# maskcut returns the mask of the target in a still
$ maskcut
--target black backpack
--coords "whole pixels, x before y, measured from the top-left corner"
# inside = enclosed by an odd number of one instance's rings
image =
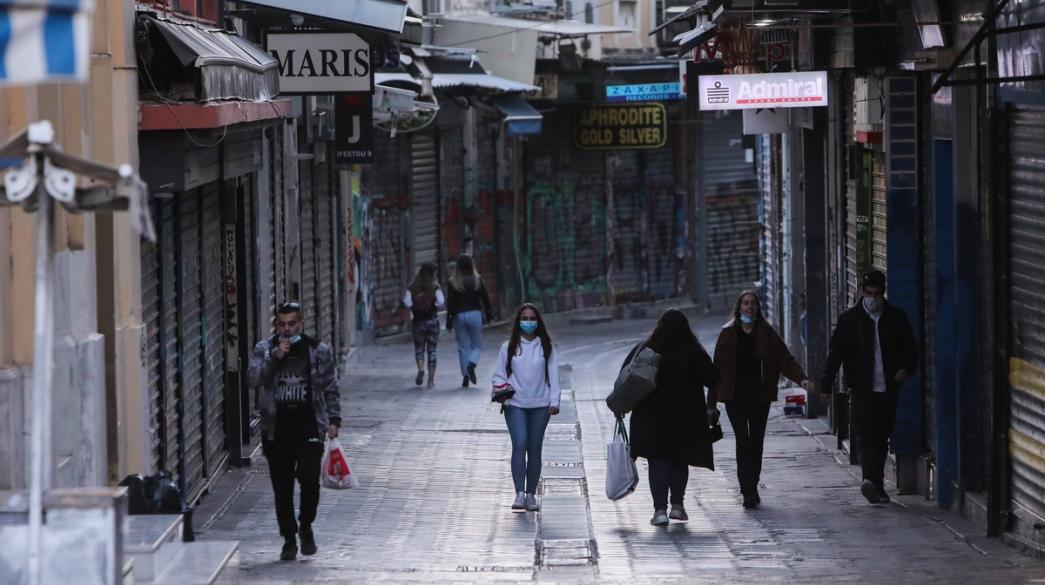
[[[419,291],[412,293],[412,305],[411,309],[414,320],[421,321],[426,321],[431,319],[437,315],[436,301],[435,292]]]

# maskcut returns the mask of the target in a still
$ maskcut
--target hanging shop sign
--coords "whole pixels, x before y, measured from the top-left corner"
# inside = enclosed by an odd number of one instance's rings
[[[373,108],[371,94],[366,91],[335,96],[335,123],[334,156],[335,164],[365,164],[373,161]]]
[[[659,148],[665,146],[667,139],[667,111],[662,103],[641,103],[639,104],[590,106],[579,109],[576,126],[575,145],[581,149],[628,149]]]
[[[266,48],[278,62],[280,93],[288,95],[333,94],[352,92],[373,92],[374,86],[370,45],[356,34],[336,32],[280,33],[269,32],[265,38]]]
[[[238,267],[237,252],[236,223],[224,223],[223,228],[224,276],[225,302],[226,371],[239,371],[239,331],[238,282],[237,273]]]
[[[661,82],[654,83],[623,85],[614,85],[606,86],[606,102],[639,102],[669,100],[682,99],[683,95],[680,91],[680,82]]]
[[[828,105],[828,90],[827,75],[825,71],[798,72],[734,75],[708,75],[698,77],[699,99],[699,109],[703,111],[747,109],[814,107]]]

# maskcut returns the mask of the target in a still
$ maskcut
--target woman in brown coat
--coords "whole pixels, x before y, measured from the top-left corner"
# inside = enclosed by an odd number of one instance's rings
[[[714,362],[722,374],[719,382],[710,389],[707,401],[709,416],[717,416],[716,402],[725,402],[727,414],[736,437],[737,472],[745,508],[757,507],[761,500],[757,490],[761,471],[764,439],[771,402],[778,400],[777,389],[781,373],[808,391],[813,386],[777,332],[762,316],[759,295],[749,290],[741,293],[736,302],[732,319],[722,328],[715,349]]]

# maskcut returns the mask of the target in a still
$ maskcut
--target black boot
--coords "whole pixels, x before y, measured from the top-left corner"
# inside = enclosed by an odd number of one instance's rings
[[[318,550],[311,527],[302,527],[300,532],[301,550],[301,554],[308,556],[314,555]]]
[[[477,379],[475,371],[476,367],[476,364],[470,362],[467,369],[468,373],[468,377],[472,384],[477,384]]]
[[[467,388],[469,387],[469,380],[468,376],[464,376],[463,379],[462,383],[462,387]]]
[[[296,559],[298,549],[296,539],[296,538],[292,536],[285,539],[280,555],[280,560],[285,561],[292,561]]]

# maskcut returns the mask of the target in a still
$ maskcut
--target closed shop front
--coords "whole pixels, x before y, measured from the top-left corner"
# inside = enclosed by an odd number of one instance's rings
[[[1041,148],[1045,138],[1045,107],[1017,106],[1010,112],[1009,139],[1009,243],[1010,251],[1009,280],[1011,351],[1009,380],[1011,384],[1009,446],[1011,465],[1011,506],[1014,532],[1040,546],[1045,542],[1039,528],[1045,521],[1045,456],[1045,313],[1042,293],[1045,289],[1045,157]]]
[[[702,114],[700,130],[701,148],[699,185],[705,192],[708,238],[708,276],[710,293],[730,303],[734,294],[745,288],[751,288],[759,278],[759,192],[753,164],[747,160],[742,137],[742,115],[738,110]]]
[[[440,250],[439,217],[439,178],[438,135],[436,131],[430,130],[413,134],[411,144],[413,171],[411,176],[412,194],[412,244],[414,271],[425,263],[431,263],[439,267],[441,257]]]
[[[759,141],[757,174],[761,198],[759,218],[761,236],[760,251],[762,259],[762,310],[767,319],[776,324],[781,324],[783,316],[783,274],[784,268],[782,223],[783,219],[783,208],[781,139],[779,135],[762,135]]]
[[[545,114],[542,133],[524,142],[525,194],[525,216],[520,255],[529,298],[539,299],[548,311],[560,311],[606,304],[610,301],[625,302],[670,298],[680,295],[685,281],[686,192],[676,179],[672,149],[674,127],[669,123],[678,110],[643,103],[638,107],[655,107],[668,121],[661,146],[646,148],[606,148],[578,143],[577,122],[591,106],[561,106]]]

